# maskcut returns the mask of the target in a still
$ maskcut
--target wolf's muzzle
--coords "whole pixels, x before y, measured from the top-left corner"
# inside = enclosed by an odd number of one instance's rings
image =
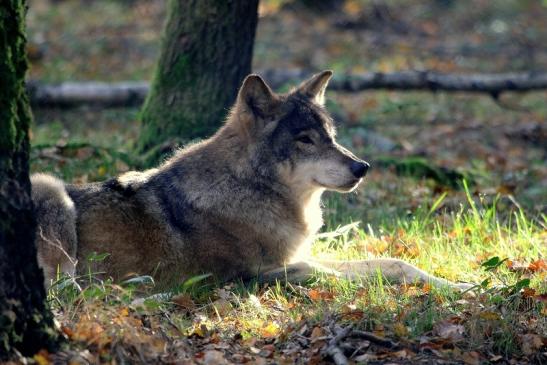
[[[365,176],[370,166],[367,162],[363,161],[353,161],[350,166],[350,169],[353,175],[357,178],[361,178]]]

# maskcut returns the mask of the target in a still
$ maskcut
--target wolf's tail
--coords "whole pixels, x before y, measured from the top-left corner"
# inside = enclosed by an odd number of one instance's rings
[[[75,273],[77,244],[76,223],[76,211],[74,203],[68,194],[62,181],[54,177],[43,174],[36,174],[31,176],[32,192],[32,199],[34,204],[37,220],[36,243],[38,254],[38,263],[44,272],[46,289],[55,279],[58,271],[72,275]]]

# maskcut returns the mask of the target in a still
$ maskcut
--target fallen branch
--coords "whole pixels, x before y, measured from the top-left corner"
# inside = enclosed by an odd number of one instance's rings
[[[34,81],[27,82],[27,90],[30,101],[33,105],[42,106],[63,106],[94,105],[106,107],[117,106],[138,106],[143,102],[149,90],[149,84],[143,81],[131,82],[132,81],[111,83],[103,82],[65,82],[57,84],[45,84]]]
[[[386,73],[375,72],[371,73],[349,74],[336,75],[329,84],[329,90],[355,92],[373,89],[404,90],[453,91],[480,92],[498,95],[506,91],[514,91],[521,92],[535,90],[547,89],[547,72],[502,73],[498,74],[448,74],[429,71],[404,71],[400,72]],[[292,81],[304,79],[310,75],[310,71],[296,70],[266,70],[262,74],[266,80],[270,82],[274,88]]]
[[[348,326],[337,333],[335,337],[330,340],[327,347],[326,352],[333,360],[336,365],[348,365],[348,360],[343,351],[337,344],[346,337],[351,331],[351,326]]]
[[[407,91],[411,90],[480,92],[487,93],[496,98],[502,93],[508,91],[520,92],[547,89],[547,72],[508,73],[498,74],[445,74],[429,71],[404,71],[391,73],[368,73],[335,75],[329,86],[329,90],[348,92],[356,92],[374,89],[383,89]],[[111,83],[101,82],[65,82],[57,84],[46,84],[31,80],[27,85],[27,90],[32,104],[39,106],[74,106],[86,104],[106,107],[111,106],[138,106],[144,101],[149,89],[149,83],[142,81],[133,81]],[[271,85],[275,89],[288,85],[293,85],[310,76],[313,72],[306,70],[283,70],[272,69],[256,72],[265,78]]]
[[[366,340],[376,345],[390,349],[396,349],[401,348],[399,344],[388,339],[384,339],[369,332],[357,330],[354,330],[349,333],[349,337],[355,337]]]

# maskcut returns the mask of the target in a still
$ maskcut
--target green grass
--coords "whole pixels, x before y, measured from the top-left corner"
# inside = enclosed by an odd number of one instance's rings
[[[481,279],[480,261],[492,256],[498,256],[521,260],[527,260],[545,257],[547,250],[544,231],[545,217],[543,216],[535,223],[519,210],[514,210],[510,213],[504,212],[500,215],[496,208],[497,199],[491,204],[486,206],[480,203],[480,199],[474,200],[466,189],[467,202],[455,211],[448,211],[441,206],[447,194],[441,195],[429,209],[421,208],[404,218],[399,217],[390,223],[385,223],[377,227],[360,228],[355,224],[349,226],[338,228],[339,236],[321,240],[314,245],[314,254],[323,258],[342,259],[360,259],[378,255],[391,257],[399,256],[417,265],[425,270],[450,279],[477,282]],[[506,270],[499,274],[506,274]]]

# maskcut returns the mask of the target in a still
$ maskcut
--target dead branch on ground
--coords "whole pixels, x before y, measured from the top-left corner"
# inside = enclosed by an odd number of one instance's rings
[[[358,92],[377,89],[408,91],[412,90],[487,93],[497,100],[500,94],[506,92],[522,92],[547,89],[547,72],[502,73],[498,74],[448,74],[429,71],[403,71],[390,73],[373,72],[369,73],[335,75],[329,86],[329,90],[345,92]],[[29,81],[27,87],[31,103],[38,106],[74,106],[87,104],[101,106],[138,106],[144,101],[149,89],[149,84],[143,81],[110,83],[102,82],[65,82],[57,84],[45,84],[35,81]],[[256,72],[265,78],[275,90],[286,85],[294,85],[314,73],[307,70],[285,70],[272,69]]]

